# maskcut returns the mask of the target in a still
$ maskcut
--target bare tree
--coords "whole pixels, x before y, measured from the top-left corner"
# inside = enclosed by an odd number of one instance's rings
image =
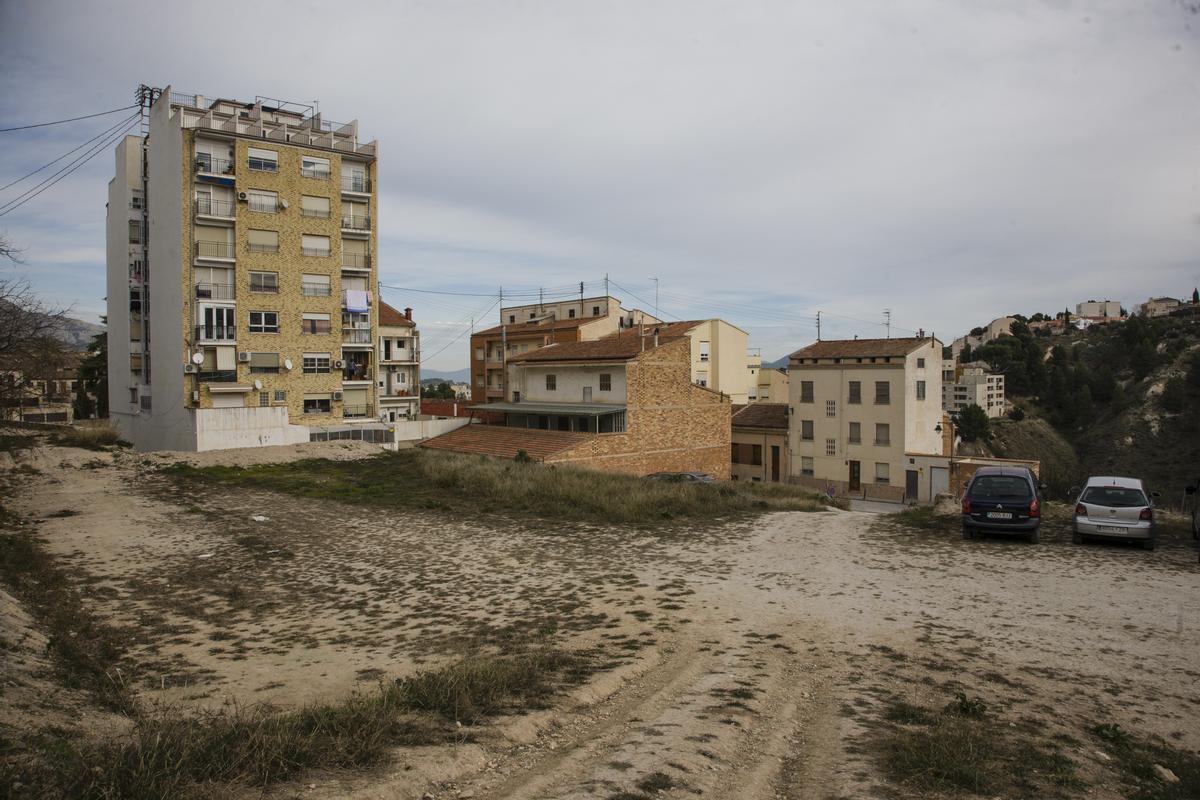
[[[28,281],[21,278],[0,277],[0,419],[12,408],[19,409],[26,398],[35,393],[40,381],[49,380],[62,366],[65,358],[64,349],[58,337],[65,323],[65,310],[47,307],[33,291]],[[0,235],[0,258],[19,263],[20,251],[4,236]]]
[[[23,249],[17,247],[8,239],[7,235],[0,234],[0,259],[6,259],[15,263],[20,263]]]

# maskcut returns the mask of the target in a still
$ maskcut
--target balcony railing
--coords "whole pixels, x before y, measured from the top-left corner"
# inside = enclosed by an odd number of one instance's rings
[[[405,363],[416,362],[420,361],[420,353],[419,349],[411,349],[407,348],[402,350],[393,348],[390,355],[384,359],[384,361]]]
[[[370,255],[363,253],[349,253],[343,252],[342,257],[342,267],[354,269],[370,269]]]
[[[196,241],[196,253],[197,257],[206,258],[235,259],[235,246],[229,243],[205,241]]]
[[[315,209],[305,208],[301,207],[301,216],[307,217],[324,218],[328,218],[332,215],[329,209]]]
[[[302,290],[302,295],[307,296],[330,296],[331,292],[331,286],[327,283],[322,283],[302,282],[301,286]]]
[[[229,218],[235,216],[234,203],[231,201],[215,200],[208,198],[197,198],[196,203],[196,213],[198,214]]]
[[[196,297],[202,299],[214,299],[227,300],[234,299],[235,293],[235,286],[232,284],[223,284],[201,283],[196,285]]]
[[[235,326],[211,325],[203,325],[195,327],[195,338],[200,341],[232,341],[236,340]]]
[[[302,167],[300,171],[302,176],[320,179],[329,179],[332,173],[328,167],[314,168],[310,168]]]
[[[331,251],[323,248],[309,248],[301,247],[301,254],[305,256],[310,256],[327,257],[331,255]]]
[[[247,200],[249,210],[262,213],[278,213],[280,205],[277,199],[256,197],[252,197]]]
[[[307,334],[329,334],[332,330],[331,322],[327,320],[302,320],[302,333]]]
[[[256,253],[279,253],[279,245],[276,243],[260,243],[250,242],[248,245],[248,251]]]
[[[236,370],[219,370],[215,371],[202,371],[197,373],[198,377],[200,381],[218,382],[231,382],[237,380],[237,374]]]
[[[361,176],[342,176],[342,190],[347,192],[368,193],[370,190],[370,182],[368,178]]]
[[[231,160],[212,157],[207,154],[197,154],[195,162],[197,171],[215,174],[232,174],[234,171],[234,162]]]
[[[343,405],[342,414],[343,418],[357,418],[368,417],[370,410],[370,405]]]
[[[369,329],[364,330],[351,328],[342,328],[342,335],[343,343],[350,344],[372,344],[372,335]]]
[[[369,381],[373,379],[369,365],[365,364],[355,364],[351,363],[343,368],[342,380],[351,382],[354,381]]]
[[[370,231],[370,217],[366,215],[343,215],[341,225],[342,229]]]
[[[348,292],[353,290],[342,290],[342,305],[344,309],[347,305],[348,301]],[[370,306],[373,301],[373,295],[369,290],[365,292],[367,305]],[[356,311],[353,313],[366,313],[366,309],[362,310]]]

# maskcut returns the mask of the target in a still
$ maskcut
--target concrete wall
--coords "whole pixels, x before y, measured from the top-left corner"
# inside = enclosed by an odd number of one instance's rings
[[[200,451],[301,443],[309,441],[310,432],[306,426],[289,424],[288,408],[278,407],[208,408],[195,410],[195,449]]]
[[[133,418],[138,412],[138,403],[130,399],[130,389],[137,389],[141,377],[131,372],[130,248],[127,225],[131,219],[140,219],[140,213],[129,208],[134,188],[140,190],[141,137],[127,136],[117,146],[115,152],[115,177],[109,182],[106,221],[106,261],[107,331],[108,402],[110,419],[128,440],[132,431]]]
[[[546,461],[572,463],[591,468],[612,470],[642,475],[662,471],[703,471],[723,480],[730,476],[731,406],[728,398],[717,392],[696,386],[691,381],[690,341],[685,338],[654,348],[626,363],[627,401],[627,432],[614,434],[602,434],[576,447],[551,457]]]
[[[396,442],[409,442],[420,441],[444,434],[471,423],[468,418],[454,418],[453,419],[431,420],[417,420],[392,423],[390,427],[394,428]]]
[[[904,428],[902,445],[905,452],[937,454],[941,452],[941,432],[936,430],[942,419],[942,350],[940,342],[931,340],[908,354],[905,362],[904,407]],[[925,383],[925,399],[919,400],[917,396],[917,385],[920,381]]]

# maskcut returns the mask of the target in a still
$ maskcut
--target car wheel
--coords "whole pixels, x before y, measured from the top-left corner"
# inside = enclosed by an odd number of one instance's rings
[[[975,534],[973,530],[968,526],[964,525],[962,529],[962,535],[964,539],[973,539]]]
[[[1027,541],[1032,544],[1035,544],[1039,542],[1039,530],[1034,530],[1027,535]]]
[[[1082,534],[1078,532],[1074,532],[1072,536],[1072,540],[1074,544],[1082,544],[1084,538]]]
[[[1142,547],[1144,550],[1153,551],[1155,548],[1155,543],[1154,539],[1147,539],[1142,542]]]

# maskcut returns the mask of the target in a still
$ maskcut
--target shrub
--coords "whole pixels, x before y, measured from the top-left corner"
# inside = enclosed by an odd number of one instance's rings
[[[1186,392],[1184,379],[1178,376],[1168,379],[1165,383],[1159,401],[1163,409],[1169,413],[1179,413],[1183,411],[1186,405]]]
[[[110,446],[118,444],[121,440],[118,430],[110,424],[100,423],[101,424],[78,425],[65,428],[52,436],[51,441],[56,445],[94,450],[102,450]]]

